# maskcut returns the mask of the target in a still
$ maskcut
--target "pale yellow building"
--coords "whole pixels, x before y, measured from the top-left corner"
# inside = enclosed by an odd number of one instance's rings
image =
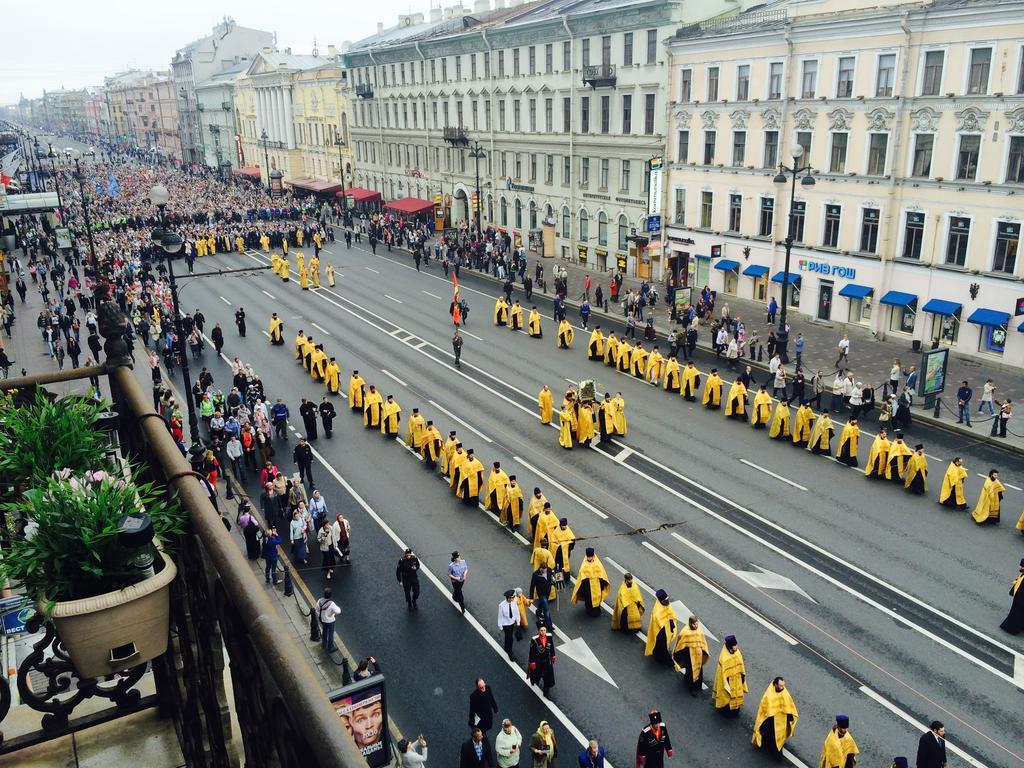
[[[1024,305],[1024,256],[1019,242],[1024,210],[1024,1],[909,2],[823,0],[777,3],[726,20],[683,28],[668,42],[670,94],[665,214],[668,263],[682,283],[748,298],[780,297],[792,186],[773,183],[780,163],[793,166],[793,146],[804,147],[798,165],[810,165],[815,185],[796,184],[790,278],[798,281],[790,303],[803,315],[833,322],[863,324],[880,337],[895,335],[929,346],[934,338],[961,353],[1024,367]]]
[[[349,110],[348,91],[343,70],[334,60],[333,45],[328,54],[329,62],[319,67],[301,71],[295,75],[292,81],[296,142],[300,155],[302,177],[324,182],[342,183],[344,172],[344,187],[351,186],[353,168],[348,116]]]

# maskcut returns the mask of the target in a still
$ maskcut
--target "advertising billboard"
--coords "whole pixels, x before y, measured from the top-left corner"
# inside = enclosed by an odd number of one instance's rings
[[[388,726],[384,675],[378,674],[331,692],[329,698],[343,724],[371,768],[382,768],[390,764],[392,757]]]

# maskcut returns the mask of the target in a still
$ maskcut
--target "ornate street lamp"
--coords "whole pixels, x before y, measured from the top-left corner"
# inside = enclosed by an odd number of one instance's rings
[[[482,236],[481,217],[481,193],[480,184],[479,163],[481,159],[486,158],[486,153],[478,141],[474,141],[474,146],[469,149],[469,156],[475,160],[476,219],[478,237]]]

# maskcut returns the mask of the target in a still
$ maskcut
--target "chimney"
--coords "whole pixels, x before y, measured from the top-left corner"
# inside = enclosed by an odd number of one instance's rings
[[[412,16],[413,22],[412,20],[413,25],[419,25],[424,23],[424,14],[420,13],[414,13]]]
[[[484,13],[490,11],[490,0],[475,0],[473,7],[473,13]]]
[[[443,12],[441,8],[431,8],[429,13],[430,23],[438,23],[442,20],[443,16]]]
[[[382,34],[384,30],[384,26],[383,22],[377,22],[377,34],[380,35]]]
[[[328,58],[332,61],[336,61],[337,57],[337,50],[335,45],[329,43],[327,51]]]

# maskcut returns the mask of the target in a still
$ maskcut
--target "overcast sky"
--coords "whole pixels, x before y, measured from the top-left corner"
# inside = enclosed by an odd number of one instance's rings
[[[146,69],[168,69],[175,50],[211,32],[213,25],[230,15],[239,25],[276,32],[279,48],[291,47],[295,53],[310,53],[315,38],[321,55],[326,54],[327,45],[358,40],[376,32],[377,21],[392,27],[400,13],[419,12],[427,14],[432,0],[349,0],[291,3],[267,0],[176,0],[169,2],[53,0],[44,4],[13,0],[3,3],[4,49],[0,62],[0,104],[16,103],[22,93],[29,98],[41,96],[43,89],[75,88],[102,84],[104,77],[131,67]],[[456,5],[455,0],[444,0],[444,5]]]

